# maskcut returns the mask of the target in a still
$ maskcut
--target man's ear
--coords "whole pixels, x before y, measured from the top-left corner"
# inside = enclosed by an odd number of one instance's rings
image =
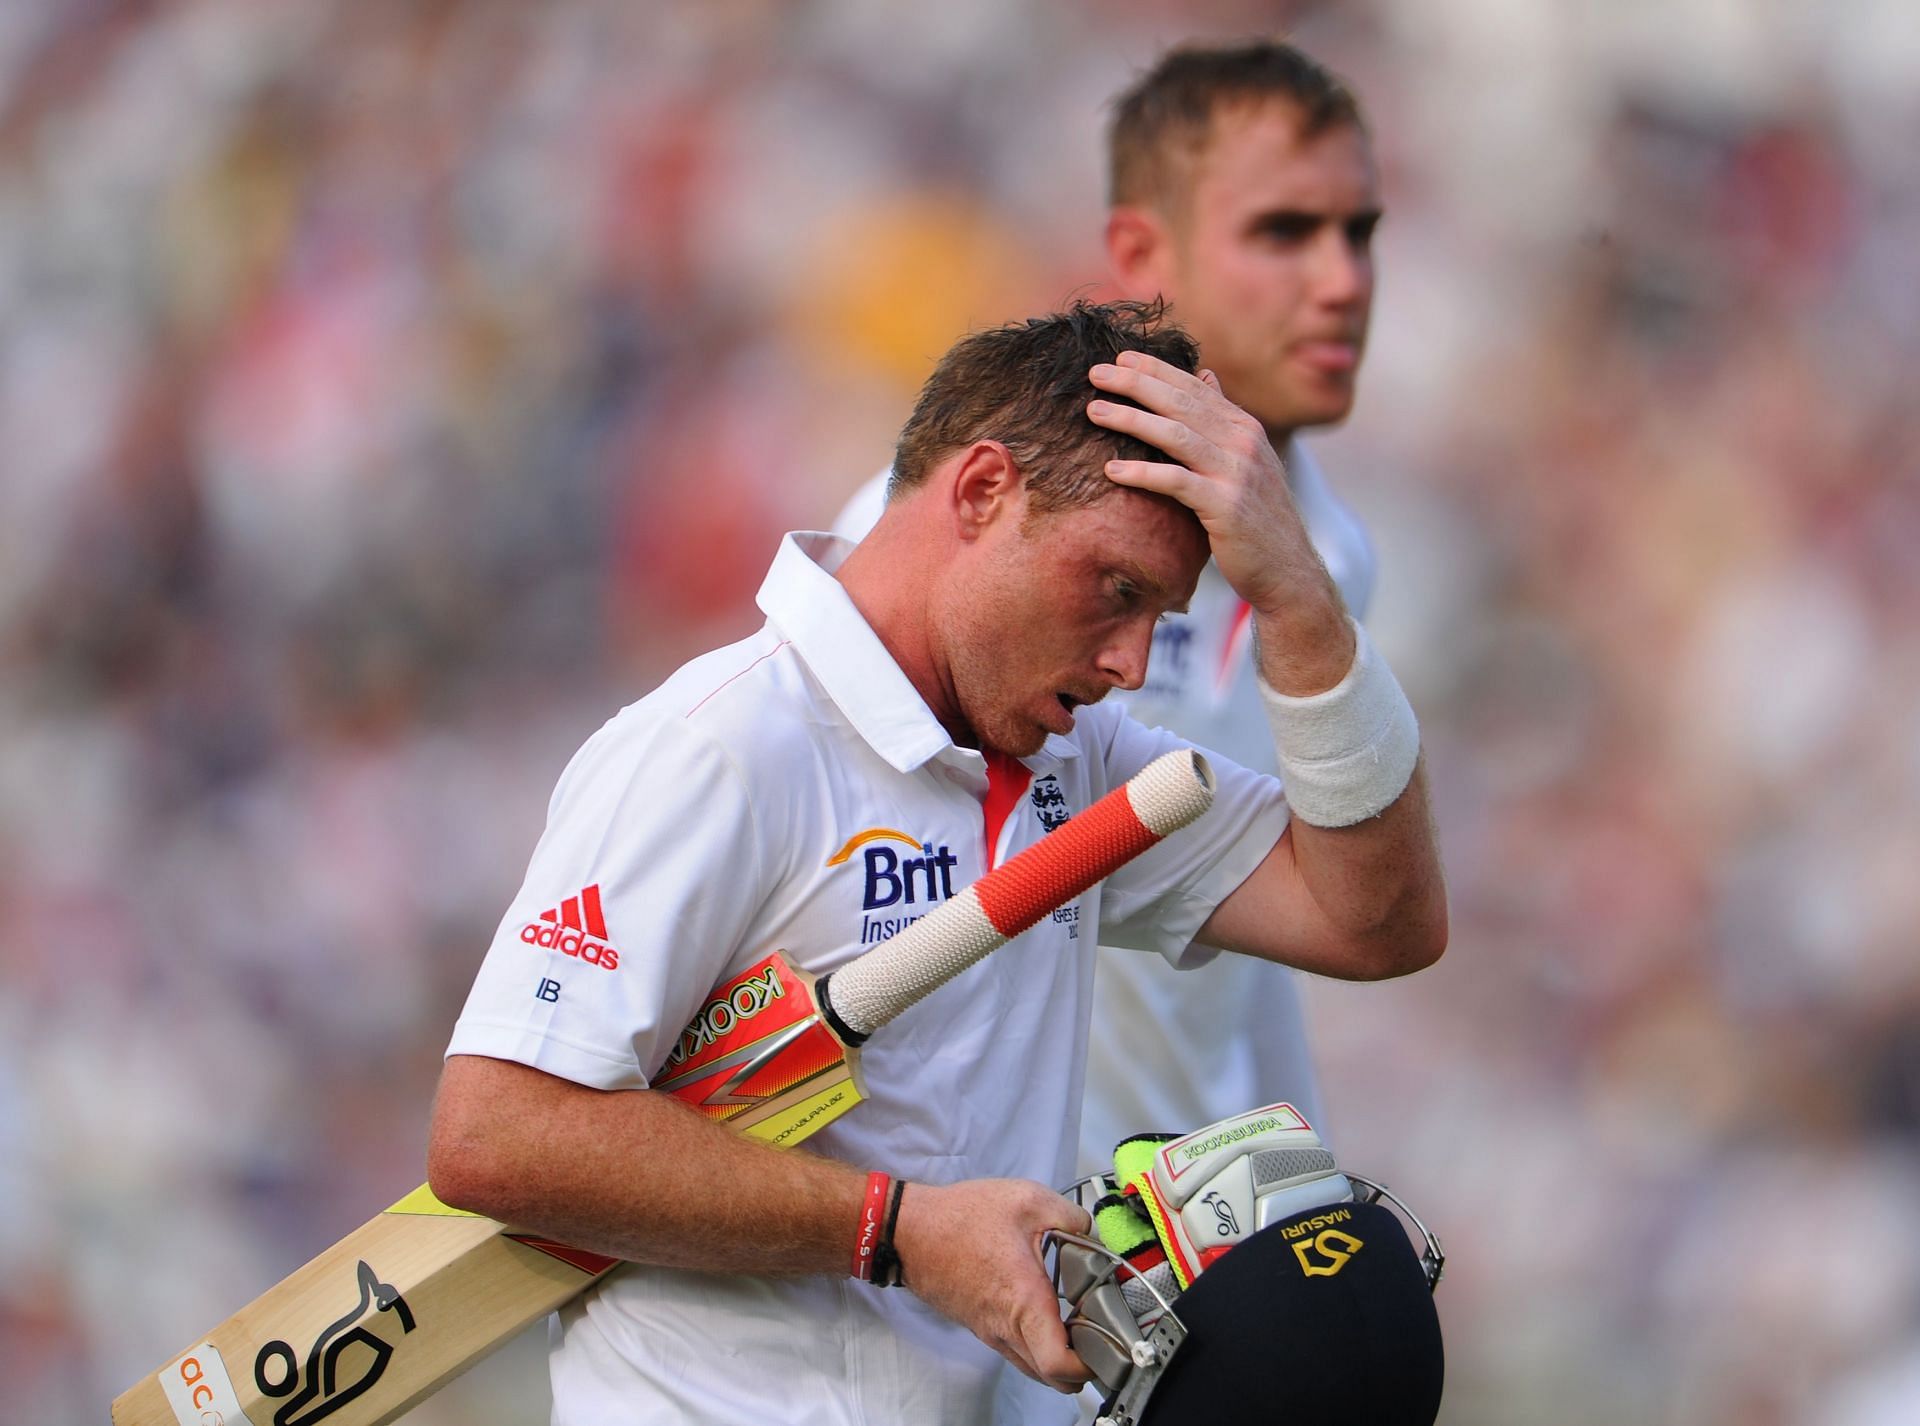
[[[952,480],[952,503],[956,533],[963,541],[976,539],[997,521],[1011,518],[1017,521],[1024,504],[1024,478],[1007,447],[996,441],[981,439],[960,453]]]
[[[1111,273],[1124,298],[1148,302],[1165,293],[1171,280],[1174,251],[1173,237],[1164,219],[1152,209],[1123,203],[1110,209],[1106,226],[1105,241]]]

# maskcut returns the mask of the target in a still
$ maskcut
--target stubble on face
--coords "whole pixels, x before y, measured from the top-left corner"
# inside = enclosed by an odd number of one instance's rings
[[[1207,539],[1196,517],[1163,497],[1117,488],[1094,505],[1018,519],[953,587],[941,607],[940,631],[950,705],[958,715],[947,724],[958,740],[1021,758],[1039,752],[1049,734],[1070,733],[1077,709],[1099,701],[1119,683],[1114,648],[1132,649],[1136,674],[1143,674],[1153,623],[1167,608],[1185,608],[1208,556]],[[1138,586],[1145,597],[1125,610],[1115,599],[1116,585]]]
[[[944,604],[941,632],[951,698],[961,727],[949,729],[959,741],[1020,758],[1040,751],[1049,731],[1030,714],[1021,714],[1021,705],[1032,700],[1038,673],[1021,668],[1023,649],[1012,633],[1043,615],[1031,605],[1029,564],[1034,552],[1002,548],[980,569],[971,572],[961,593]],[[1031,541],[1026,531],[1015,531],[1010,538]]]

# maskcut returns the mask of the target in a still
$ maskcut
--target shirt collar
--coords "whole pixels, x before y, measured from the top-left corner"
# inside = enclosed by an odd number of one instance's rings
[[[758,605],[789,642],[855,731],[898,771],[908,772],[937,757],[978,773],[984,783],[984,760],[976,750],[958,748],[833,574],[853,547],[853,542],[827,533],[800,531],[785,535],[756,597]],[[1022,762],[1039,775],[1080,753],[1073,739],[1050,734],[1040,751]]]
[[[1289,438],[1284,448],[1278,452],[1287,475],[1290,488],[1297,489],[1302,482],[1310,478],[1317,480],[1322,479],[1317,461],[1295,435]]]

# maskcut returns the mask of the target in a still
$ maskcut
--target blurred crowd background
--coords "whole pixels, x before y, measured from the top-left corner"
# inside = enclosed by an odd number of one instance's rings
[[[573,747],[686,655],[757,627],[751,597],[781,529],[820,525],[882,463],[920,377],[957,334],[1101,291],[1103,103],[1169,41],[1290,29],[1360,88],[1385,165],[1380,298],[1356,419],[1317,447],[1384,557],[1375,628],[1421,711],[1455,907],[1449,958],[1408,982],[1310,989],[1335,1143],[1346,1162],[1395,1186],[1444,1237],[1451,1426],[1888,1426],[1920,1420],[1920,955],[1920,26],[1908,0],[1448,0],[1303,4],[519,0],[48,0],[0,7],[0,1421],[102,1420],[112,1395],[416,1182],[440,1051]],[[545,1420],[543,1344],[526,1336],[409,1419],[494,1426]]]

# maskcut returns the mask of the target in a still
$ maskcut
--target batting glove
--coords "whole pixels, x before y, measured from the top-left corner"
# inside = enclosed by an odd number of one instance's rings
[[[1123,1198],[1132,1197],[1146,1218],[1180,1291],[1240,1241],[1272,1222],[1309,1207],[1352,1199],[1354,1190],[1307,1121],[1291,1105],[1282,1103],[1243,1113],[1181,1136],[1143,1135],[1124,1140],[1115,1150],[1115,1175]]]

